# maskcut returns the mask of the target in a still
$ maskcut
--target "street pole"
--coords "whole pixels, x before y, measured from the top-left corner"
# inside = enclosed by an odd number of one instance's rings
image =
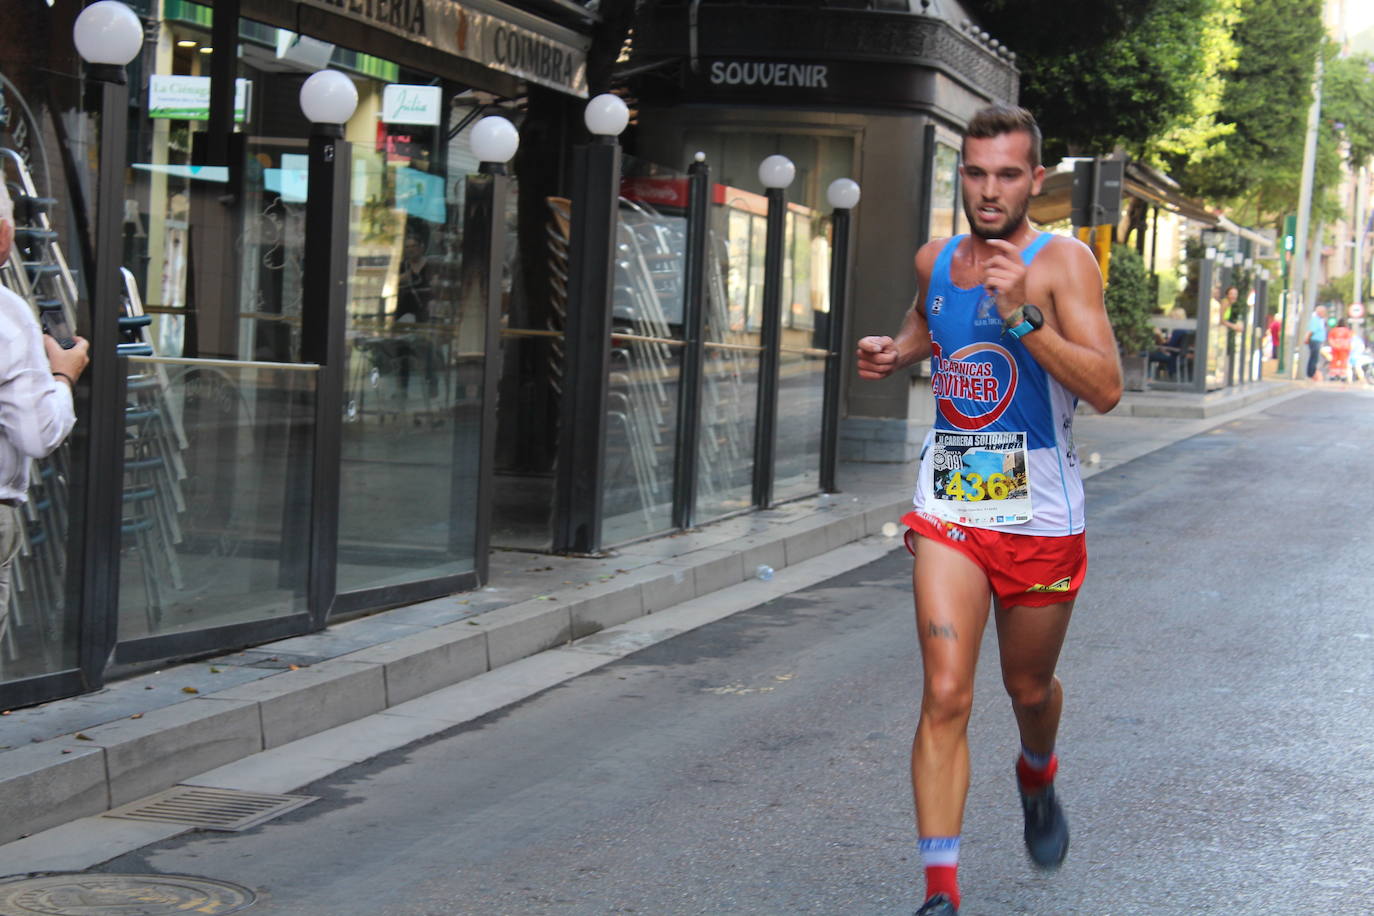
[[[703,383],[706,324],[706,277],[711,199],[710,171],[703,152],[697,152],[688,169],[688,197],[686,234],[684,256],[683,307],[684,348],[679,389],[679,433],[676,446],[674,490],[674,528],[685,529],[694,525],[696,518],[698,455],[701,421],[701,388]]]
[[[1318,277],[1321,261],[1322,243],[1325,227],[1325,221],[1319,220],[1316,224],[1312,235],[1305,272],[1305,287],[1303,296],[1304,306],[1303,310],[1306,321],[1300,325],[1300,333],[1308,326],[1317,303]]]
[[[1367,166],[1361,165],[1357,172],[1355,196],[1354,270],[1353,268],[1354,282],[1352,302],[1363,302],[1364,285],[1363,254],[1363,247],[1365,231],[1365,198],[1367,183]]]
[[[474,537],[475,567],[479,583],[488,582],[490,571],[490,536],[494,487],[495,445],[498,424],[497,403],[501,357],[502,276],[505,262],[505,220],[510,181],[505,164],[514,156],[519,144],[519,133],[511,122],[501,116],[489,116],[475,123],[470,135],[473,152],[479,159],[478,172],[465,178],[461,279],[464,313],[482,321],[481,397],[476,475],[478,483]],[[455,422],[452,444],[454,481],[450,491],[450,517],[457,520],[465,510],[466,487],[460,486],[459,476],[473,473],[466,435],[459,433],[460,425]],[[451,526],[450,547],[456,553],[463,543],[456,524]]]
[[[588,555],[601,551],[606,446],[608,387],[621,167],[621,149],[617,139],[628,122],[628,109],[619,98],[607,92],[587,102],[583,117],[593,141],[574,147],[570,183],[572,187],[564,373],[555,485],[554,552]]]
[[[117,637],[118,615],[109,611],[117,602],[120,577],[120,523],[123,499],[124,414],[128,360],[118,355],[120,299],[123,291],[118,242],[125,194],[124,174],[127,151],[128,81],[126,67],[142,49],[144,27],[125,4],[107,1],[91,4],[78,16],[73,29],[73,40],[86,65],[86,108],[92,112],[98,132],[98,165],[92,238],[93,260],[84,265],[88,273],[89,314],[86,329],[89,341],[89,367],[72,387],[78,420],[71,437],[73,453],[86,467],[72,482],[71,503],[80,533],[68,542],[66,595],[77,597],[82,626],[80,668],[99,684]],[[96,629],[103,618],[104,630]]]
[[[836,481],[843,357],[847,338],[847,307],[848,271],[850,256],[850,229],[852,208],[858,203],[861,191],[859,185],[850,179],[843,178],[833,181],[826,192],[833,209],[832,223],[833,235],[830,284],[830,307],[825,346],[828,352],[825,369],[822,422],[820,483],[822,492],[831,493],[838,492]]]
[[[754,453],[753,502],[757,508],[771,508],[773,499],[776,428],[780,371],[781,319],[785,234],[786,190],[795,176],[795,165],[784,156],[775,154],[764,159],[759,168],[759,176],[766,189],[767,205],[764,276],[762,305],[760,371],[757,393]]]
[[[307,145],[309,159],[303,266],[301,360],[318,366],[313,404],[314,414],[308,518],[309,563],[306,601],[314,626],[325,626],[337,595],[337,548],[340,512],[342,419],[341,410],[345,354],[345,315],[347,307],[349,213],[353,147],[344,137],[344,125],[355,114],[358,97],[352,81],[341,72],[325,69],[313,74],[300,89],[300,107],[312,125]]]
[[[1294,266],[1292,289],[1300,293],[1307,268],[1308,234],[1311,212],[1318,130],[1322,100],[1322,88],[1324,61],[1320,51],[1316,61],[1313,88],[1313,100],[1309,107],[1301,184],[1297,231],[1295,239]],[[1293,334],[1294,343],[1304,338],[1304,330],[1310,322],[1313,305],[1310,297],[1300,297],[1299,320]],[[1302,359],[1295,359],[1289,377],[1298,378],[1297,365]]]

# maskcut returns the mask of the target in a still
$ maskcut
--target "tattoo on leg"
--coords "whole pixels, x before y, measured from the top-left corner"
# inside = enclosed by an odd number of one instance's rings
[[[957,640],[957,634],[953,626],[948,624],[938,624],[929,622],[927,632],[929,637],[936,638],[948,638],[953,640]]]

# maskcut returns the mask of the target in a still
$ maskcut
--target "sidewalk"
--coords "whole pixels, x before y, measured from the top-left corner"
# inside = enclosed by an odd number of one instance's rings
[[[491,680],[548,650],[575,644],[600,646],[600,664],[686,629],[803,586],[794,575],[729,594],[722,591],[755,580],[758,567],[794,572],[809,563],[808,577],[835,575],[900,546],[900,539],[883,531],[909,508],[915,467],[907,464],[846,464],[840,471],[840,494],[824,495],[623,547],[606,559],[586,559],[506,552],[493,554],[491,586],[331,626],[326,631],[117,681],[100,692],[10,712],[0,719],[0,876],[52,866],[53,858],[34,854],[42,839],[12,841],[110,810],[230,764],[336,729],[335,745],[352,734],[345,727],[406,704],[426,711],[394,736],[396,747],[529,695],[541,688],[514,672],[499,686],[500,704],[478,710],[449,688],[477,677]],[[1129,393],[1112,415],[1083,414],[1076,419],[1076,441],[1086,478],[1307,389],[1273,380],[1213,394]],[[322,776],[317,769],[276,777],[272,791],[288,791]],[[357,745],[329,752],[335,770],[360,758]],[[579,661],[557,676],[566,679],[596,665]],[[135,829],[135,821],[107,821]]]

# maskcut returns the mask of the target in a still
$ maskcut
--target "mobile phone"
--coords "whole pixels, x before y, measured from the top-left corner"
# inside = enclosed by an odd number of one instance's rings
[[[54,338],[58,345],[64,349],[69,349],[75,346],[74,336],[61,308],[44,310],[41,314],[41,321],[44,333]]]

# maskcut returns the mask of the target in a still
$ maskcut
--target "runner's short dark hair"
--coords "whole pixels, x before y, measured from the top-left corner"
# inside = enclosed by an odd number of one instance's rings
[[[1034,117],[1026,108],[997,104],[993,104],[978,111],[969,122],[964,133],[965,138],[990,138],[1009,133],[1024,132],[1028,134],[1031,140],[1030,149],[1032,169],[1041,166],[1041,156],[1042,134]]]

